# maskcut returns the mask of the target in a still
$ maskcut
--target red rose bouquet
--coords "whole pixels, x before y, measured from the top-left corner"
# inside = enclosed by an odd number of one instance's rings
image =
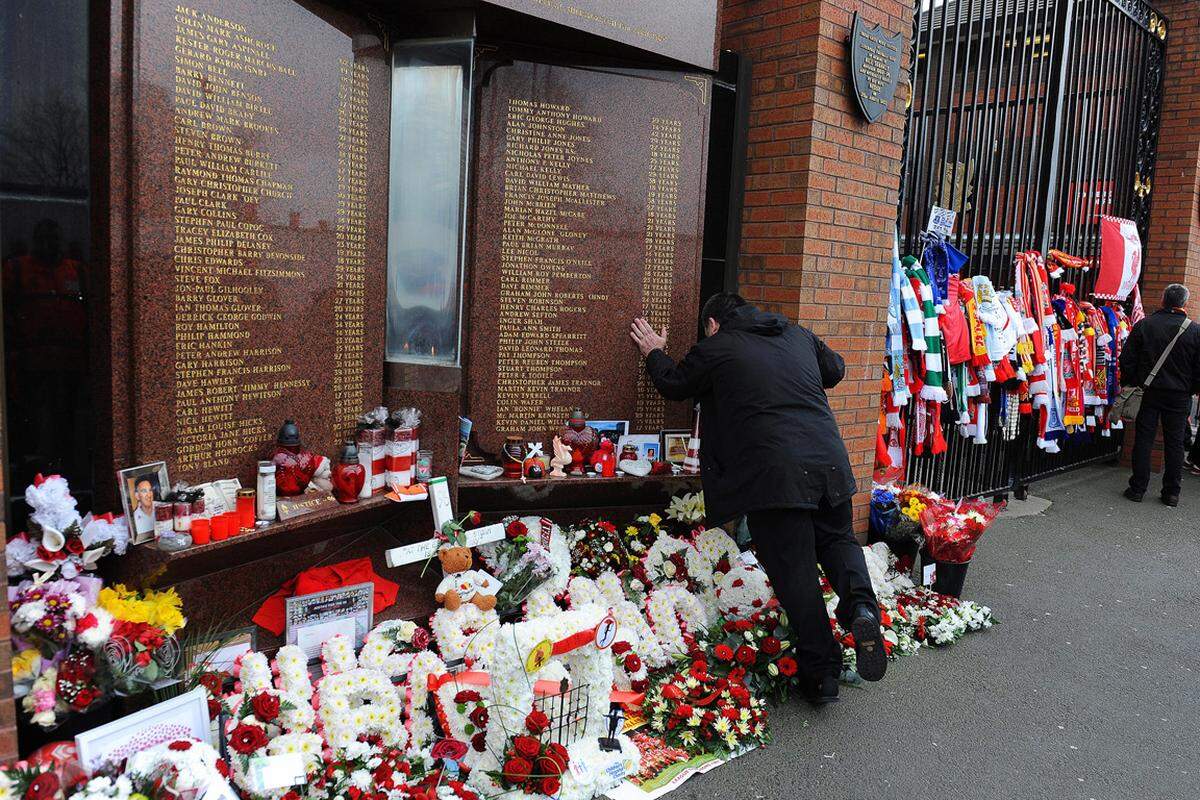
[[[933,556],[938,562],[961,564],[968,563],[973,556],[978,541],[997,517],[1003,506],[981,501],[964,501],[956,507],[949,508],[942,505],[930,505],[919,515],[926,539],[926,545]]]
[[[756,612],[748,619],[727,621],[709,635],[712,671],[720,676],[740,679],[758,696],[777,702],[785,701],[790,690],[799,685],[793,642],[794,637],[787,624],[786,615],[776,601],[772,600],[765,608]]]
[[[734,671],[727,677],[719,677],[705,659],[696,659],[688,670],[671,675],[651,693],[644,706],[654,733],[668,743],[694,753],[734,753],[769,742],[765,702],[753,693]]]
[[[512,736],[509,740],[501,761],[501,769],[488,774],[504,789],[518,789],[529,794],[554,796],[560,792],[562,777],[569,765],[569,756],[565,747],[557,742],[545,742],[540,738],[549,726],[549,721],[543,712],[535,709],[525,718],[525,731]]]

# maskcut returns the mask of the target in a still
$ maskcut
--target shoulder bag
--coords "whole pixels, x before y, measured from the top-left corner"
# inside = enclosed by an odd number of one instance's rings
[[[1151,371],[1141,386],[1123,387],[1109,411],[1109,420],[1114,424],[1123,421],[1135,421],[1139,412],[1145,387],[1149,386],[1157,376],[1178,341],[1191,323],[1190,319],[1185,318],[1174,337],[1162,353]]]

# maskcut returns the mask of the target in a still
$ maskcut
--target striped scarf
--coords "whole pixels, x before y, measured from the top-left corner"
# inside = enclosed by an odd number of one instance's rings
[[[920,396],[924,399],[942,403],[949,401],[945,386],[942,339],[930,281],[925,271],[914,257],[907,255],[903,261],[906,274],[919,294],[923,319],[923,331],[925,346],[924,364],[925,368],[924,383]]]

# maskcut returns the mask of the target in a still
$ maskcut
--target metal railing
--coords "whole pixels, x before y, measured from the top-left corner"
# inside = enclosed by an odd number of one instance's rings
[[[901,252],[921,255],[925,224],[933,205],[959,212],[950,242],[971,258],[962,275],[987,275],[998,289],[1013,289],[1015,256],[1022,251],[1058,249],[1099,262],[1099,216],[1107,213],[1136,221],[1146,247],[1161,104],[1166,20],[1143,0],[921,0],[914,20],[911,87],[898,219]],[[987,445],[975,444],[957,434],[952,420],[944,420],[948,451],[938,456],[913,456],[910,434],[908,479],[956,496],[1004,493],[1040,478],[1086,463],[1117,456],[1121,436],[1067,439],[1060,454],[1049,456],[1036,449],[1034,427],[1025,419],[1014,441],[1001,437],[998,402],[991,402]],[[1068,276],[1082,298],[1092,290],[1097,270]]]

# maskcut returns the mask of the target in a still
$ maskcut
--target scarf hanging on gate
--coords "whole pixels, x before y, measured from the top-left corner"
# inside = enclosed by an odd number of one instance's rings
[[[943,372],[943,357],[942,340],[936,311],[934,307],[932,289],[927,274],[914,257],[907,256],[904,260],[906,274],[919,292],[923,317],[923,329],[926,346],[924,357],[924,384],[920,394],[921,398],[941,403],[948,400]]]

